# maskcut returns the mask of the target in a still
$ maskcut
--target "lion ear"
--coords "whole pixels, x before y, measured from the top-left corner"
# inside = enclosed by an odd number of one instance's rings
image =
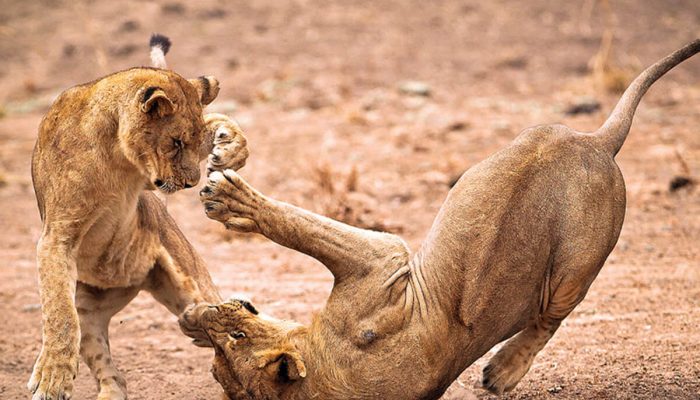
[[[281,383],[288,382],[297,380],[306,377],[306,369],[305,364],[300,354],[295,350],[275,350],[271,351],[265,351],[260,357],[259,367],[264,368],[274,374]]]
[[[171,114],[175,112],[175,107],[173,103],[162,88],[156,87],[148,87],[143,92],[140,108],[142,112],[160,117],[163,117]]]
[[[214,101],[217,96],[219,92],[219,83],[217,79],[212,76],[200,76],[199,78],[193,79],[188,80],[196,89],[200,97],[200,101],[203,106],[207,105]]]

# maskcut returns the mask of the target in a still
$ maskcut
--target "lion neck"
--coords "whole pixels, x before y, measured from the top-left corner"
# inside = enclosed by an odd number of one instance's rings
[[[338,356],[341,351],[337,346],[328,327],[319,316],[315,316],[310,326],[297,329],[296,331],[290,333],[290,338],[299,351],[306,366],[307,376],[301,380],[289,386],[281,393],[280,398],[290,400],[314,398],[349,398],[356,397],[357,389],[352,386],[352,378],[345,368],[339,368]]]

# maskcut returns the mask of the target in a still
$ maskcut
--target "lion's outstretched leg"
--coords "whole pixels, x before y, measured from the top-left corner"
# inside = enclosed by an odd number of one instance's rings
[[[536,355],[547,343],[552,337],[562,322],[569,314],[583,299],[597,272],[597,270],[580,280],[569,278],[561,282],[551,295],[551,299],[542,313],[524,329],[505,343],[501,349],[491,358],[483,371],[483,387],[493,393],[500,394],[512,390],[529,370]],[[590,273],[590,268],[584,270]]]
[[[34,400],[53,399],[70,399],[73,391],[73,382],[78,371],[80,325],[74,302],[77,274],[77,267],[74,255],[81,229],[80,224],[62,221],[54,224],[46,223],[37,250],[40,292],[42,307],[42,331],[43,341],[41,351],[35,363],[28,385]]]
[[[80,320],[81,330],[81,336],[80,353],[84,361],[88,366],[97,382],[99,391],[98,400],[122,400],[127,398],[126,387],[126,382],[114,365],[111,357],[108,333],[110,319],[133,299],[139,291],[137,287],[108,289],[98,289],[78,282],[76,293],[76,304]]]
[[[403,265],[408,263],[409,253],[405,242],[396,235],[356,228],[288,204],[268,198],[250,186],[235,172],[230,169],[223,172],[217,171],[210,174],[207,184],[200,194],[207,216],[223,223],[227,228],[245,232],[261,233],[274,242],[309,255],[321,261],[338,279],[353,274],[363,274],[375,266],[392,264]]]

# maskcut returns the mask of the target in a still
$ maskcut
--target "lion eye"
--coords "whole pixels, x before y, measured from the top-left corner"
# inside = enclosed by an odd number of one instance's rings
[[[236,331],[232,333],[232,337],[236,339],[241,339],[246,337],[246,335],[244,332],[240,331]]]
[[[173,139],[173,144],[176,148],[181,149],[183,146],[183,142],[179,139]]]

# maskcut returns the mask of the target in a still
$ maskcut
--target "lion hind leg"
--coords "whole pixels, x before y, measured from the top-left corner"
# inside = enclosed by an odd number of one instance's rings
[[[557,330],[561,323],[580,302],[584,298],[592,279],[587,279],[582,282],[562,282],[552,294],[549,303],[541,314],[516,335],[506,342],[503,346],[489,361],[483,371],[483,386],[486,390],[499,395],[512,390],[529,370],[537,353],[542,350]]]
[[[127,399],[126,381],[114,365],[112,360],[109,342],[108,329],[111,318],[131,301],[139,291],[137,287],[108,289],[98,289],[78,282],[76,293],[76,301],[81,327],[81,339],[80,352],[84,362],[88,365],[93,376],[97,382],[99,392],[97,400],[123,400]]]

